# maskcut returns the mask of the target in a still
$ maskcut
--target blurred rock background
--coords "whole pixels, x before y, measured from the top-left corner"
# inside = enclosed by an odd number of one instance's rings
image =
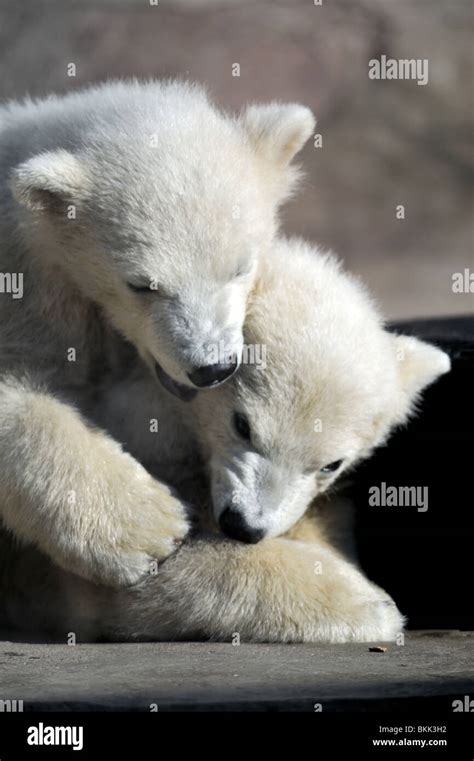
[[[284,209],[284,230],[304,235],[336,250],[350,268],[362,276],[392,318],[472,312],[472,294],[452,292],[452,273],[474,268],[472,215],[473,9],[471,0],[325,0],[319,6],[310,0],[157,0],[105,0],[0,0],[0,99],[70,90],[109,77],[185,76],[205,82],[218,103],[236,110],[249,100],[293,100],[307,103],[316,114],[323,147],[307,146],[301,156],[307,175],[301,194]],[[414,80],[371,81],[368,77],[368,60],[382,56],[429,59],[429,84],[420,87]],[[67,64],[76,64],[76,78],[67,77]],[[396,219],[396,206],[405,206],[405,220]],[[232,64],[240,64],[240,77],[232,77]]]

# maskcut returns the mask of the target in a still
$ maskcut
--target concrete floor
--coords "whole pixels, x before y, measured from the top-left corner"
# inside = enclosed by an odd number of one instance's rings
[[[368,644],[330,645],[234,645],[226,643],[168,643],[68,645],[34,644],[5,641],[0,642],[0,700],[24,700],[24,710],[119,710],[150,711],[153,703],[160,710],[284,710],[314,711],[317,703],[323,711],[358,710],[367,711],[452,710],[452,701],[474,693],[474,632],[443,632],[413,632],[406,635],[405,646],[389,645],[386,652],[370,652]]]

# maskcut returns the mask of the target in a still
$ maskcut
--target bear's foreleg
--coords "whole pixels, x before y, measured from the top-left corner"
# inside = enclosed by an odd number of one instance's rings
[[[152,478],[134,458],[124,452],[119,444],[102,431],[89,425],[74,408],[28,382],[9,378],[0,382],[0,519],[17,539],[36,546],[62,567],[89,579],[112,585],[125,585],[137,582],[150,568],[150,564],[168,556],[188,532],[186,508],[171,492],[169,488]]]
[[[113,608],[107,612],[108,635],[114,638],[167,639],[208,639],[229,641],[239,636],[240,641],[295,642],[331,642],[393,640],[403,628],[403,618],[390,597],[381,589],[367,580],[357,567],[343,558],[337,551],[325,543],[313,544],[282,538],[270,539],[252,546],[217,538],[197,539],[187,543],[164,563],[154,578],[150,578],[133,588],[118,591],[114,596]]]

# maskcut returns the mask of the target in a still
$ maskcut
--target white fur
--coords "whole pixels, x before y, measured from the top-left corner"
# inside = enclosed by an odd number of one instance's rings
[[[289,195],[297,175],[289,163],[311,133],[315,121],[307,108],[274,104],[252,107],[239,118],[227,116],[211,104],[201,87],[172,81],[168,83],[113,82],[65,96],[9,104],[0,110],[0,165],[24,213],[5,194],[1,213],[8,212],[2,237],[11,238],[21,221],[26,248],[73,281],[83,294],[101,305],[114,326],[130,340],[151,365],[156,359],[170,376],[185,385],[192,385],[187,373],[208,363],[209,347],[223,342],[227,353],[241,356],[246,297],[254,277],[256,260],[275,234],[277,206]],[[147,285],[155,281],[158,290],[143,294],[130,293],[126,283]],[[266,122],[255,134],[258,120]]]
[[[189,385],[188,371],[207,362],[208,343],[221,342],[239,356],[247,296],[255,277],[256,264],[274,235],[277,208],[294,186],[295,170],[288,163],[308,135],[313,120],[308,110],[271,106],[275,126],[258,143],[242,117],[227,116],[212,105],[201,87],[177,82],[131,82],[109,83],[65,96],[7,104],[0,108],[0,271],[24,274],[24,299],[15,301],[6,293],[0,298],[0,518],[17,537],[40,548],[63,567],[108,583],[131,583],[142,577],[152,558],[164,559],[188,532],[185,505],[104,432],[91,428],[91,411],[102,377],[109,373],[123,374],[129,361],[141,365],[135,349],[153,372],[156,359],[173,378]],[[156,279],[158,292],[134,293],[126,283],[146,284]]]
[[[245,366],[223,387],[201,393],[190,405],[169,396],[137,361],[128,376],[119,360],[105,375],[89,414],[111,435],[86,430],[76,413],[62,409],[56,400],[20,395],[10,399],[9,409],[16,411],[17,450],[12,450],[9,471],[28,495],[29,481],[35,486],[36,504],[21,503],[24,514],[15,527],[15,510],[7,519],[18,535],[35,540],[54,559],[86,576],[98,576],[113,565],[116,556],[106,542],[99,545],[88,523],[101,520],[110,532],[121,531],[128,547],[130,533],[138,531],[152,545],[165,530],[150,525],[151,514],[163,521],[162,495],[156,493],[156,510],[144,500],[141,488],[136,492],[137,513],[123,514],[122,496],[142,483],[149,489],[162,487],[142,470],[137,462],[203,507],[208,497],[207,472],[215,518],[229,501],[237,479],[242,498],[235,505],[249,522],[258,521],[268,535],[287,534],[249,546],[214,535],[190,540],[168,558],[156,573],[135,587],[113,593],[60,573],[60,588],[70,602],[66,612],[57,611],[55,587],[36,591],[34,578],[18,585],[24,597],[43,595],[48,619],[60,632],[73,630],[85,637],[173,639],[190,638],[231,639],[237,631],[244,641],[344,641],[393,640],[403,627],[403,618],[388,595],[365,578],[352,558],[346,507],[333,497],[324,507],[317,498],[337,477],[319,474],[320,468],[334,459],[347,458],[341,471],[368,455],[412,410],[420,390],[450,367],[446,354],[415,339],[392,335],[384,331],[379,315],[361,285],[342,271],[335,260],[301,241],[280,241],[263,261],[251,296],[245,329],[245,341],[266,341],[267,369]],[[54,457],[63,470],[69,468],[67,452],[78,452],[87,470],[69,472],[70,479],[88,482],[88,502],[76,504],[77,519],[73,525],[60,493],[53,522],[48,514],[51,490],[66,489],[52,460],[51,443],[55,445]],[[231,426],[235,408],[249,416],[253,435],[252,447],[240,440]],[[42,454],[30,479],[22,467],[22,448],[32,446]],[[50,432],[59,425],[55,416],[71,417],[60,442]],[[39,543],[43,523],[50,529],[50,543]],[[158,420],[158,434],[150,431],[150,420]],[[131,455],[122,453],[113,439],[120,441]],[[314,431],[315,418],[322,419],[322,430]],[[201,524],[211,526],[205,513],[201,512]],[[28,398],[30,406],[26,417],[21,410]],[[29,440],[18,438],[24,425]],[[111,509],[100,506],[105,497]],[[97,556],[103,565],[97,573]]]
[[[229,638],[234,630],[247,639],[336,641],[393,638],[404,622],[390,599],[337,550],[317,510],[299,521],[312,501],[335,481],[320,470],[334,460],[345,459],[339,473],[368,455],[410,414],[421,390],[450,367],[446,354],[419,341],[388,334],[366,292],[331,259],[301,241],[279,241],[271,250],[276,208],[295,180],[289,161],[313,125],[307,111],[291,106],[249,111],[237,120],[220,115],[199,89],[179,84],[113,84],[62,98],[5,107],[0,113],[0,167],[11,183],[0,188],[0,270],[25,273],[24,300],[0,300],[0,517],[14,537],[38,548],[66,571],[116,586],[141,580],[151,560],[168,558],[156,576],[116,595],[68,576],[64,584],[80,616],[91,609],[80,600],[100,598],[98,621],[112,636]],[[206,344],[222,339],[227,346],[243,340],[240,332],[249,293],[244,335],[247,344],[266,344],[266,370],[246,365],[224,387],[200,393],[190,405],[179,402],[160,388],[148,367],[156,357],[171,376],[185,383],[188,370],[204,361]],[[268,538],[252,548],[217,537],[190,541],[177,552],[169,555],[188,530],[186,498],[205,505],[209,488],[215,523],[230,501],[250,526],[260,528]],[[236,410],[246,415],[252,428],[252,443],[241,441],[231,423]],[[157,278],[161,294],[132,294],[125,282]],[[316,576],[313,564],[320,559],[326,571]],[[78,212],[73,222],[64,213],[71,205]],[[77,351],[74,362],[67,358],[71,346]]]
[[[208,451],[212,482],[214,513],[217,520],[226,506],[240,512],[247,524],[269,536],[283,534],[301,516],[312,499],[326,490],[339,475],[367,456],[385,440],[393,426],[403,422],[410,413],[420,391],[449,368],[449,359],[443,352],[416,339],[393,335],[385,331],[378,311],[360,283],[342,271],[336,260],[299,240],[287,241],[282,240],[262,262],[260,276],[251,299],[245,330],[246,344],[265,344],[267,360],[265,371],[254,366],[243,366],[236,377],[212,394],[200,394],[194,405],[199,418],[198,435]],[[232,429],[233,410],[246,414],[252,430],[252,443],[242,442]],[[327,464],[343,459],[343,464],[335,474],[325,474],[320,471]]]
[[[394,640],[405,622],[391,598],[362,574],[352,556],[347,507],[335,497],[324,503],[317,499],[337,478],[319,473],[320,467],[337,458],[347,458],[339,473],[371,453],[413,410],[420,390],[449,369],[449,358],[438,349],[417,340],[387,333],[373,304],[358,282],[341,271],[337,262],[302,241],[281,241],[263,262],[251,300],[245,331],[246,340],[267,341],[267,366],[265,371],[246,365],[223,388],[201,393],[190,406],[172,400],[138,371],[115,386],[99,402],[103,424],[151,469],[163,467],[181,493],[186,492],[197,503],[206,503],[206,490],[200,491],[199,449],[207,465],[215,520],[229,503],[236,488],[241,498],[231,505],[241,511],[246,521],[273,536],[286,532],[285,537],[268,538],[251,547],[213,535],[191,540],[169,558],[156,575],[135,588],[101,599],[101,627],[109,636],[160,639],[203,638],[230,639],[238,632],[243,641],[349,641]],[[240,440],[231,424],[235,408],[249,416],[254,436],[252,447]],[[145,433],[152,414],[160,420],[160,435]],[[316,416],[323,421],[322,431],[313,430]]]

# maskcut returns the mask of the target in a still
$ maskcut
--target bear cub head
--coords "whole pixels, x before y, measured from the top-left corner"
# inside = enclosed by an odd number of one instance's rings
[[[260,253],[268,247],[276,232],[278,207],[291,192],[299,174],[290,162],[312,133],[315,121],[309,109],[297,104],[250,105],[238,118],[224,114],[211,104],[201,87],[177,82],[161,83],[117,82],[36,104],[35,127],[39,149],[14,169],[11,180],[14,195],[22,207],[23,225],[36,251],[63,270],[85,296],[101,306],[110,323],[132,343],[165,387],[185,399],[191,397],[195,389],[216,385],[230,377],[241,363],[243,327],[247,298],[254,281]]]
[[[281,240],[263,263],[250,299],[245,329],[245,345],[249,362],[243,363],[239,373],[221,388],[198,395],[192,406],[198,416],[198,430],[208,466],[214,518],[226,535],[247,542],[256,542],[265,537],[282,534],[293,526],[317,495],[326,491],[340,475],[371,454],[374,448],[384,442],[393,427],[404,422],[412,411],[422,390],[450,368],[449,357],[439,349],[412,337],[394,335],[385,330],[381,318],[361,284],[342,271],[336,259],[297,239],[289,241]]]

